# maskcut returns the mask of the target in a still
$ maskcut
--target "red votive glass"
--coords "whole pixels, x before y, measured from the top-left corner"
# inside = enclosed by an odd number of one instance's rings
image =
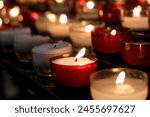
[[[99,53],[104,53],[108,54],[119,53],[121,52],[121,48],[120,41],[122,38],[129,38],[130,36],[130,29],[122,27],[106,27],[102,28],[96,28],[91,32],[92,36],[92,44],[95,51]]]
[[[140,36],[136,38],[125,39],[121,40],[122,55],[123,59],[126,63],[130,65],[135,66],[143,67],[150,66],[150,42],[148,38],[145,38],[144,34],[143,36],[138,35]]]
[[[65,87],[76,88],[88,86],[90,81],[90,75],[97,70],[97,58],[88,58],[88,59],[93,62],[88,62],[90,63],[83,62],[86,57],[82,58],[81,62],[78,64],[78,60],[76,61],[72,60],[75,58],[73,57],[56,57],[50,60],[51,67],[51,71],[52,77],[54,80],[56,84],[56,85]],[[82,63],[84,64],[79,64]],[[79,60],[80,61],[80,57]]]

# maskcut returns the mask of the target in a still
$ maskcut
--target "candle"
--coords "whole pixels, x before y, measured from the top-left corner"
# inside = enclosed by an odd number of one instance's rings
[[[40,15],[36,16],[37,18],[35,20],[35,26],[38,31],[42,33],[47,32],[48,32],[48,27],[50,23],[48,19],[44,13],[44,15],[42,14],[38,14]],[[44,23],[43,24],[43,22],[44,22]]]
[[[94,6],[96,6],[95,3],[95,1],[91,0],[89,1],[87,1],[83,7],[84,8],[78,8],[77,11],[77,16],[75,16],[79,19],[98,19],[99,18],[98,9]]]
[[[15,35],[31,35],[31,29],[28,27],[23,27],[25,28],[20,28],[10,29],[4,30],[0,32],[0,44],[4,52],[12,51],[13,49],[13,44]]]
[[[147,40],[146,37],[144,35],[140,34],[136,35],[137,36],[130,38],[132,39],[125,39],[121,40],[121,44],[122,54],[123,59],[125,62],[126,63],[130,65],[137,66],[150,66],[150,56],[149,52],[150,50],[150,46],[149,37]]]
[[[4,2],[1,0],[0,3],[0,9],[4,7]]]
[[[95,59],[91,59],[86,57],[80,57],[84,54],[85,50],[84,49],[86,48],[83,48],[78,54],[76,57],[67,57],[53,58],[51,61],[51,66],[52,76],[55,81],[57,85],[65,87],[70,87],[74,88],[87,86],[89,83],[89,78],[91,74],[95,71],[96,71],[97,65],[97,61],[95,57]]]
[[[70,27],[70,38],[72,42],[74,45],[74,46],[78,46],[80,47],[87,46],[85,47],[90,46],[92,46],[91,39],[91,32],[94,28],[95,26],[95,28],[98,27],[103,27],[106,25],[102,22],[103,23],[91,22],[81,21],[83,22],[73,22]]]
[[[48,43],[50,40],[51,39],[47,36],[37,35],[16,35],[14,39],[14,47],[15,53],[17,57],[20,62],[31,62],[31,57],[32,59],[31,54],[31,49],[36,46],[44,43]]]
[[[90,85],[92,99],[103,100],[143,100],[147,98],[148,91],[147,80],[148,80],[148,76],[146,73],[139,70],[126,68],[111,68],[113,69],[109,69],[98,71],[96,72],[91,75],[91,83],[90,81],[91,87]]]
[[[101,53],[117,53],[121,52],[120,40],[123,38],[128,38],[128,37],[130,34],[130,30],[126,28],[120,27],[107,27],[103,28],[95,28],[92,32],[92,42],[93,48],[94,48],[96,52]]]
[[[147,15],[143,16],[141,15],[142,9],[140,6],[138,6],[134,8],[133,11],[133,15],[131,16],[123,16],[122,19],[122,26],[129,28],[133,30],[143,30],[148,29],[148,19]]]
[[[65,54],[71,54],[72,52],[72,45],[70,43],[63,41],[59,41],[55,43],[44,44],[37,46],[33,48],[32,49],[32,59],[34,68],[38,75],[46,76],[50,75],[50,71],[49,60],[53,57],[59,56]]]
[[[53,37],[68,37],[69,35],[69,24],[70,20],[69,22],[68,19],[66,15],[65,14],[61,14],[58,20],[58,18],[55,19],[53,18],[56,17],[59,17],[54,15],[54,13],[53,15],[54,17],[53,16],[51,19],[49,16],[49,21],[51,22],[48,27],[48,31],[51,35]]]

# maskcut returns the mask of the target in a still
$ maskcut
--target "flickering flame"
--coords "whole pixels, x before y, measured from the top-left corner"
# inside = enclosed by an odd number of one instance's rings
[[[135,17],[139,17],[140,15],[141,10],[142,10],[141,6],[138,6],[134,8],[133,11],[133,16]]]
[[[1,18],[0,19],[0,27],[1,27],[3,22]]]
[[[63,0],[56,0],[57,3],[63,3],[65,1]]]
[[[76,62],[78,58],[83,57],[86,51],[85,47],[84,49],[83,47],[75,57],[75,60]]]
[[[63,24],[67,23],[67,16],[65,14],[61,14],[59,20],[60,23]]]
[[[86,4],[87,8],[91,10],[92,9],[95,7],[95,3],[92,1],[88,1]]]
[[[12,8],[9,13],[10,15],[10,17],[17,17],[18,16],[20,12],[20,8],[17,6],[16,6]]]
[[[49,13],[47,14],[46,15],[46,16],[50,22],[56,22],[57,18],[55,14]]]
[[[114,28],[111,32],[111,35],[116,35],[116,30]]]
[[[0,9],[3,8],[4,4],[5,3],[1,0],[0,1]]]
[[[120,85],[124,83],[125,77],[125,72],[123,71],[121,72],[120,72],[116,80],[116,84]]]
[[[91,32],[94,28],[94,26],[90,24],[86,26],[85,29],[86,32]]]

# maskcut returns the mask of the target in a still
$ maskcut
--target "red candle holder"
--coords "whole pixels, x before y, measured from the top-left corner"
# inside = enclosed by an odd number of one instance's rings
[[[93,57],[95,58],[91,58],[89,59],[93,61],[93,62],[82,65],[63,65],[58,63],[57,64],[55,60],[67,59],[65,60],[68,61],[68,58],[73,58],[71,57],[56,57],[50,60],[52,77],[54,80],[56,84],[56,85],[60,86],[73,88],[84,87],[88,85],[89,85],[90,80],[88,79],[90,79],[90,75],[97,70],[97,58]]]
[[[138,66],[143,67],[150,66],[150,53],[149,55],[150,49],[150,41],[147,41],[149,40],[145,38],[145,35],[139,35],[139,36],[134,38],[126,39],[121,40],[121,44],[122,54],[123,60],[128,64],[134,66]]]
[[[92,44],[95,51],[99,53],[104,53],[108,54],[119,53],[121,52],[120,40],[123,38],[128,38],[130,35],[130,30],[128,28],[118,27],[105,27],[103,28],[95,28],[92,32]]]

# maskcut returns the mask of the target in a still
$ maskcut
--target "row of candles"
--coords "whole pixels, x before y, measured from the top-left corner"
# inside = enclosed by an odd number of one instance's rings
[[[123,27],[124,26],[130,28],[134,30],[143,29],[148,29],[148,7],[145,8],[145,5],[144,7],[140,5],[134,6],[134,8],[130,9],[124,9],[121,7],[122,3],[118,3],[117,4],[117,5],[107,9],[106,7],[106,11],[103,7],[103,4],[99,6],[99,10],[97,7],[96,9],[96,4],[94,0],[90,0],[85,3],[85,7],[81,13],[80,8],[77,13],[77,14],[72,17],[74,18],[81,19],[97,19],[99,18],[107,23],[117,23],[121,22]],[[56,17],[61,19],[61,15],[60,17],[61,12],[56,14],[52,12],[51,15],[56,15],[52,17],[49,17],[50,14],[46,13],[46,17],[42,11],[42,15],[40,13],[32,12],[30,12],[32,13],[28,16],[31,17],[35,20],[35,25],[38,30],[42,31],[46,31],[51,32],[51,29],[48,29],[47,26],[49,25],[53,25],[53,23],[55,23],[59,25],[64,24],[68,24],[70,21],[75,19],[69,19],[68,17],[68,21],[64,22],[61,22],[61,20],[57,22],[57,20],[53,18]],[[21,12],[22,12],[20,7],[19,6],[15,6],[9,10],[6,9],[2,0],[0,0],[0,7],[1,11],[0,14],[1,16],[0,21],[2,26],[2,23],[6,23],[6,24],[10,22],[13,24],[11,25],[15,25],[17,26],[21,24],[26,18]],[[41,24],[41,17],[43,21],[44,18],[45,20],[45,21],[47,25],[44,25],[44,23]],[[55,1],[57,2],[64,3],[64,0],[60,0],[62,1]],[[42,26],[44,27],[42,28],[38,28]],[[61,28],[61,26],[57,26],[60,27],[57,29]],[[119,4],[121,5],[118,6],[118,4]],[[9,13],[6,12],[8,11]],[[58,7],[57,9],[59,9]],[[8,15],[10,16],[7,16]],[[47,21],[48,20],[50,21]]]
[[[72,56],[72,52],[73,50],[72,45],[68,42],[63,41],[59,41],[54,43],[48,43],[50,39],[49,37],[45,36],[36,35],[32,35],[30,28],[20,28],[18,29],[13,29],[5,30],[0,32],[0,43],[2,48],[7,50],[9,48],[5,48],[7,45],[14,46],[14,48],[16,55],[19,59],[21,61],[27,60],[28,62],[32,60],[35,71],[40,75],[47,75],[51,74],[56,84],[62,86],[72,88],[82,87],[86,86],[90,84],[91,88],[91,94],[93,99],[146,99],[148,92],[148,85],[147,87],[148,78],[147,74],[141,71],[133,69],[125,68],[120,68],[97,71],[97,67],[98,61],[97,57],[83,57],[85,52],[85,47],[76,55]],[[115,53],[120,51],[119,44],[119,40],[126,44],[130,43],[130,42],[136,45],[140,44],[138,48],[142,48],[142,52],[144,50],[141,46],[141,43],[131,41],[126,37],[130,37],[130,30],[126,28],[117,28],[117,29],[113,27],[113,29],[109,28],[102,27],[100,28],[94,28],[91,33],[92,37],[92,41],[94,49],[99,53],[107,53],[105,54]],[[131,54],[126,56],[132,56],[136,51],[131,50]],[[117,80],[115,81],[116,77],[118,79],[124,79],[123,81]],[[124,42],[124,35],[128,42]],[[123,73],[125,75],[119,75]],[[144,59],[142,62],[146,60]],[[99,45],[96,44],[99,43]],[[143,47],[143,42],[142,45]],[[146,45],[147,47],[147,42]]]
[[[85,52],[85,48],[84,48],[76,55],[72,55],[73,50],[73,46],[81,48],[83,47],[93,47],[97,54],[102,53],[109,54],[122,53],[124,59],[127,64],[137,66],[150,66],[149,59],[150,58],[149,53],[150,48],[149,45],[150,43],[143,39],[144,35],[138,33],[138,40],[133,39],[130,29],[138,29],[142,26],[147,29],[148,27],[148,21],[146,23],[146,27],[136,22],[141,22],[145,23],[141,17],[137,18],[133,18],[136,23],[134,26],[129,23],[131,19],[127,17],[125,21],[129,25],[121,24],[128,28],[118,27],[105,27],[105,23],[101,22],[94,24],[83,21],[81,22],[77,22],[67,18],[67,15],[63,14],[59,17],[58,15],[47,12],[41,20],[39,15],[36,18],[36,25],[38,25],[39,31],[48,30],[53,39],[56,37],[60,39],[66,37],[70,37],[72,44],[68,42],[64,41],[57,41],[54,43],[50,43],[50,38],[46,36],[36,35],[32,35],[30,28],[24,28],[4,30],[0,32],[0,44],[3,51],[7,52],[8,46],[12,51],[12,47],[14,48],[16,55],[21,62],[32,62],[36,72],[40,75],[49,75],[51,74],[56,84],[62,86],[72,88],[82,87],[86,86],[90,84],[91,91],[91,95],[93,99],[146,99],[148,92],[148,78],[147,74],[141,71],[133,69],[125,68],[119,68],[97,71],[97,67],[98,61],[97,57],[83,57]],[[148,16],[144,18],[148,20]],[[140,36],[143,40],[139,40]],[[136,12],[138,11],[134,10]]]

